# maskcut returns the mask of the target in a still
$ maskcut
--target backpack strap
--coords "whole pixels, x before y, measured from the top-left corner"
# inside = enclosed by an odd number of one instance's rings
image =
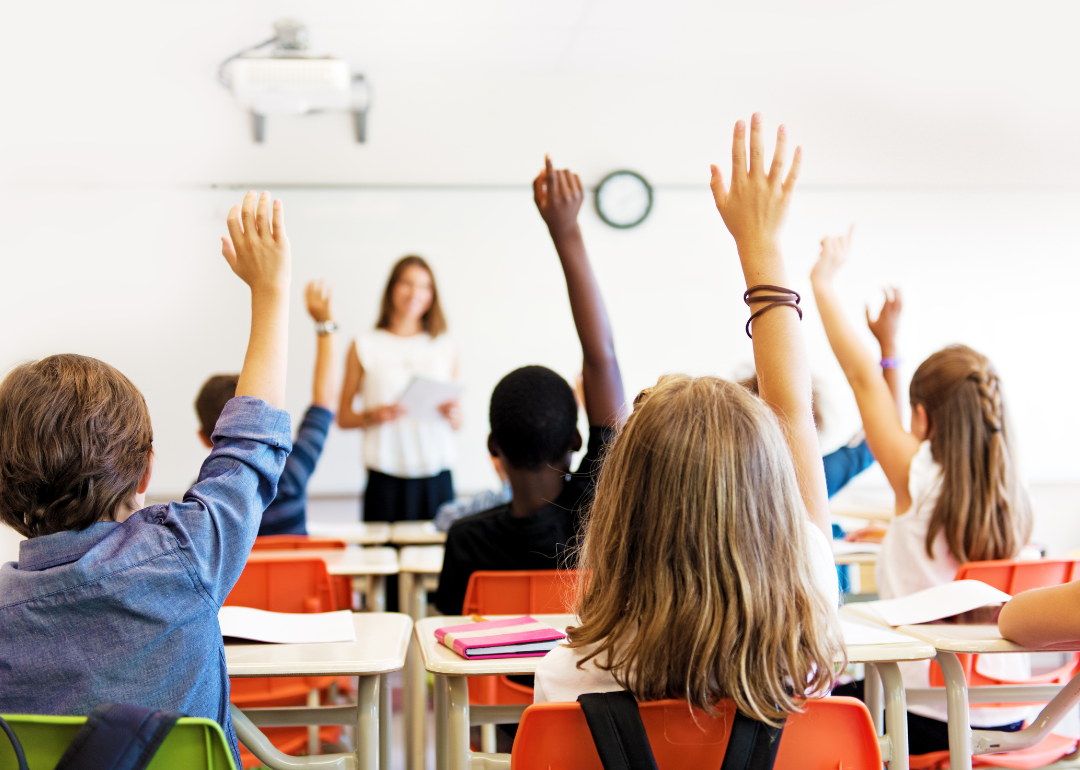
[[[635,698],[627,691],[582,694],[577,699],[583,711],[603,766],[605,770],[658,770]]]
[[[181,715],[127,704],[106,704],[95,708],[61,757],[55,770],[93,770],[104,768],[115,770],[144,770]]]
[[[744,715],[741,711],[736,711],[728,744],[721,770],[772,770],[774,765],[784,726],[783,720],[778,727],[773,727]]]
[[[16,758],[18,770],[28,770],[28,767],[23,748],[18,738],[8,723],[0,716],[0,727],[9,739]]]

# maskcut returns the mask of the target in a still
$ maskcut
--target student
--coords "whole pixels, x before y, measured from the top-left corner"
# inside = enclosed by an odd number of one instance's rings
[[[306,287],[305,296],[308,313],[314,319],[317,338],[312,401],[304,416],[278,483],[277,495],[263,513],[258,535],[306,535],[306,490],[308,482],[316,467],[334,417],[333,409],[337,401],[336,384],[336,355],[334,333],[337,328],[331,309],[331,288],[320,281],[312,281]],[[215,375],[204,384],[194,405],[200,421],[199,438],[208,449],[213,449],[212,435],[214,427],[226,403],[234,397],[239,375]]]
[[[456,399],[439,405],[439,415],[429,419],[410,416],[398,402],[415,376],[445,382],[458,379],[458,352],[448,333],[434,274],[425,259],[411,254],[396,262],[384,289],[377,327],[360,336],[349,348],[339,407],[338,424],[342,429],[359,428],[363,430],[363,460],[368,475],[363,497],[363,520],[391,522],[433,519],[440,505],[455,498],[450,467],[454,457],[454,433],[461,425],[461,411]],[[358,394],[364,403],[360,412],[353,407]]]
[[[845,236],[824,238],[820,257],[811,274],[816,302],[832,348],[854,392],[869,444],[896,496],[896,516],[884,538],[875,574],[881,599],[900,597],[953,580],[959,565],[968,561],[1015,558],[1027,540],[1032,524],[1027,492],[1019,481],[1000,379],[987,357],[963,345],[950,346],[930,356],[917,368],[909,387],[912,431],[904,430],[880,365],[862,344],[842,312],[832,279],[849,255],[851,232]],[[913,755],[948,749],[945,705],[909,707],[909,746]],[[971,723],[985,729],[1018,730],[1029,709],[972,708]],[[1026,659],[1009,656],[984,656],[978,661],[984,673],[1019,678],[1028,675]],[[900,664],[906,688],[929,687],[929,662]],[[854,690],[845,684],[844,694],[857,694]]]
[[[238,768],[241,763],[229,711],[229,684],[217,612],[243,569],[257,532],[262,510],[270,502],[291,445],[289,413],[284,412],[290,260],[282,203],[251,191],[230,211],[222,251],[231,268],[251,289],[252,310],[250,339],[235,398],[226,405],[213,433],[214,447],[195,484],[180,502],[143,507],[153,467],[152,430],[145,400],[129,379],[104,362],[78,355],[58,355],[14,368],[0,385],[0,519],[28,538],[20,544],[19,561],[0,566],[0,713],[83,715],[106,702],[127,703],[216,720],[225,730]]]
[[[511,502],[456,521],[449,530],[436,604],[442,614],[460,614],[469,577],[476,570],[554,569],[566,565],[565,556],[577,533],[582,509],[591,499],[601,450],[614,434],[625,400],[608,314],[588,259],[577,218],[585,194],[578,176],[566,170],[554,170],[548,157],[544,170],[534,179],[534,200],[555,246],[564,273],[573,317],[583,352],[583,386],[590,430],[586,454],[575,472],[570,474],[570,456],[583,445],[577,426],[577,405],[571,385],[556,373],[542,366],[527,366],[509,373],[498,383],[491,396],[489,450],[499,461],[512,489]]]
[[[550,652],[537,667],[535,701],[573,701],[582,693],[628,690],[640,701],[676,698],[710,711],[719,698],[730,698],[748,717],[773,723],[797,709],[804,693],[791,691],[792,682],[805,683],[807,694],[826,694],[833,683],[834,657],[843,648],[838,632],[836,574],[828,541],[829,511],[820,450],[812,412],[809,367],[794,301],[772,302],[790,284],[777,237],[794,189],[801,158],[798,148],[786,179],[782,173],[786,132],[781,126],[770,171],[764,166],[761,118],[755,113],[750,127],[750,167],[747,173],[744,121],[735,124],[731,188],[727,190],[714,165],[711,185],[720,214],[735,239],[750,298],[755,364],[761,386],[760,399],[735,383],[711,377],[666,376],[636,398],[634,411],[608,451],[587,520],[578,565],[582,579],[577,608],[579,624],[568,629],[569,643]]]

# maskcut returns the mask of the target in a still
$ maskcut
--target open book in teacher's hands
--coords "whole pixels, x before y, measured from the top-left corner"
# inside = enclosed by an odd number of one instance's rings
[[[464,389],[461,384],[454,382],[441,382],[421,377],[414,377],[397,403],[406,409],[407,417],[419,420],[434,420],[442,417],[438,407],[445,403],[453,401],[459,398]]]
[[[565,633],[540,622],[529,616],[470,623],[440,628],[435,631],[436,640],[467,659],[478,659],[543,656],[566,637]]]

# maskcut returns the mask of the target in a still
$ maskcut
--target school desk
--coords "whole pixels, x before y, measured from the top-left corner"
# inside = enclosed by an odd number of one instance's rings
[[[364,548],[350,546],[344,549],[261,550],[251,552],[248,562],[286,561],[304,558],[320,558],[325,561],[329,574],[351,577],[355,591],[365,596],[365,610],[381,612],[385,610],[385,575],[398,574],[398,551],[389,547],[374,547]]]
[[[403,522],[396,522],[391,526],[390,543],[397,545],[440,545],[446,542],[447,533],[441,531],[436,528],[433,521],[405,521]]]
[[[469,751],[469,728],[471,724],[512,723],[519,721],[526,706],[469,706],[466,676],[474,675],[534,674],[541,657],[466,660],[436,641],[434,635],[435,629],[469,622],[465,617],[432,617],[416,621],[414,634],[425,670],[435,674],[436,770],[493,770],[510,768],[510,756],[506,754],[487,754]],[[889,762],[890,770],[908,770],[906,702],[897,662],[932,658],[935,652],[930,645],[909,637],[897,643],[847,646],[848,662],[874,664],[881,676],[885,692],[885,734],[879,738],[883,759]],[[573,615],[535,615],[536,619],[562,630],[573,621]],[[865,624],[863,620],[852,618],[852,624]]]
[[[353,613],[357,641],[353,643],[295,644],[231,644],[224,646],[228,675],[235,677],[299,676],[358,676],[357,706],[259,708],[241,712],[233,706],[234,725],[240,740],[270,768],[337,767],[361,770],[388,770],[390,755],[391,701],[387,674],[403,668],[413,625],[411,618],[402,613]],[[307,724],[330,725],[350,725],[356,728],[356,752],[352,755],[344,755],[341,765],[332,765],[326,755],[304,758],[289,757],[286,764],[274,762],[274,748],[256,726],[294,726]]]
[[[1029,648],[1003,639],[996,625],[919,624],[900,626],[896,630],[932,645],[946,682],[945,688],[908,689],[908,700],[914,704],[940,704],[944,698],[947,706],[950,759],[952,770],[971,770],[973,755],[1023,749],[1042,741],[1070,710],[1080,703],[1080,674],[1065,685],[1012,685],[968,687],[965,673],[957,655],[970,653],[985,654],[1056,651],[1061,652],[1080,651],[1080,641],[1043,648]],[[1048,702],[1028,728],[1014,733],[970,729],[969,703]],[[855,604],[846,606],[842,611],[884,623]]]
[[[358,545],[382,545],[390,542],[391,524],[383,522],[361,522],[327,523],[308,520],[307,525],[308,535],[342,540],[348,543]]]
[[[436,588],[444,556],[444,548],[440,545],[406,546],[399,551],[399,592],[402,608],[416,621],[427,616],[427,592]],[[426,752],[426,725],[427,693],[426,674],[414,639],[409,648],[405,672],[404,693],[406,767],[410,770],[423,770]]]

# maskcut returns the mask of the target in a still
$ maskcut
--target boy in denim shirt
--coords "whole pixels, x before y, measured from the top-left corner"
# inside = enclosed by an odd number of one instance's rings
[[[129,703],[214,719],[222,725],[240,765],[229,709],[229,685],[217,612],[245,566],[264,508],[275,496],[277,481],[291,447],[289,414],[281,409],[285,388],[290,255],[281,202],[251,191],[230,213],[222,251],[231,268],[251,288],[252,322],[247,353],[234,398],[225,408],[214,432],[214,448],[182,502],[143,507],[153,465],[152,432],[146,404],[136,387],[114,367],[85,356],[59,355],[17,367],[0,384],[0,519],[28,538],[20,544],[19,561],[0,566],[0,713],[86,714],[103,702]]]

